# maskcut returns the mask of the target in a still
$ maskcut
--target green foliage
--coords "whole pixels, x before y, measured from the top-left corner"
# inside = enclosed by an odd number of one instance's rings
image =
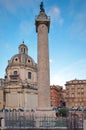
[[[68,113],[68,109],[65,107],[58,110],[59,115],[63,117],[67,117]]]

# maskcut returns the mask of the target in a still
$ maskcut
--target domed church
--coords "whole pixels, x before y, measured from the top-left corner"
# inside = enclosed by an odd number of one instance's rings
[[[36,109],[38,105],[38,97],[37,80],[37,65],[34,61],[28,54],[28,48],[24,43],[23,41],[21,45],[20,43],[19,49],[18,47],[19,53],[13,56],[8,62],[7,68],[6,68],[5,85],[4,89],[5,99],[5,108],[8,109],[21,109],[28,110],[29,107],[30,111],[32,109]]]

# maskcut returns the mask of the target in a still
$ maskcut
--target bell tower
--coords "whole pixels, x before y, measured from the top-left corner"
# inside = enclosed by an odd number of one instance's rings
[[[38,41],[37,40],[38,44],[38,58],[37,56],[38,60],[38,109],[40,110],[44,110],[49,109],[51,105],[50,104],[50,77],[49,62],[49,53],[48,40],[48,36],[50,24],[50,18],[46,15],[45,10],[43,6],[43,2],[41,2],[40,6],[40,10],[39,14],[36,19],[35,22],[37,35]]]

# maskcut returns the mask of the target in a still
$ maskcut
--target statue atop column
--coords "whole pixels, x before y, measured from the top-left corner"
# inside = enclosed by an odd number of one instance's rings
[[[40,7],[40,12],[45,12],[44,8],[43,5],[44,7],[43,3],[44,2],[41,2]]]

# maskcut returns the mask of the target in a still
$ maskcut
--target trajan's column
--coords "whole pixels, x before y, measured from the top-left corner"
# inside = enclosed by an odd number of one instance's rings
[[[50,24],[50,20],[48,16],[46,14],[43,6],[43,2],[41,2],[40,7],[40,12],[35,21],[37,35],[38,41],[38,109],[41,110],[49,110],[50,108],[50,77],[49,62],[49,54],[48,39],[49,28]]]

